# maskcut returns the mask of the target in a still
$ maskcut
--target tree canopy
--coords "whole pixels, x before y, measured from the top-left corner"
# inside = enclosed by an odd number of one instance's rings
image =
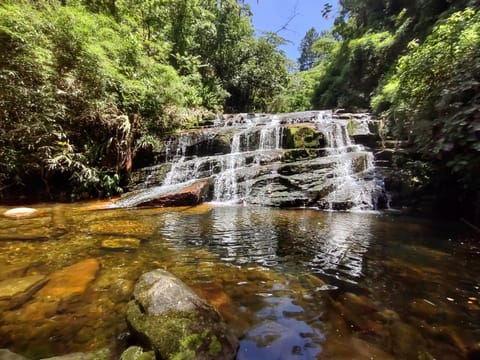
[[[272,102],[272,97],[283,89],[289,78],[288,61],[278,47],[279,43],[268,37],[256,38],[250,20],[250,10],[248,6],[235,0],[61,0],[20,1],[6,0],[0,6],[0,38],[2,50],[0,63],[0,195],[13,197],[23,193],[38,193],[55,198],[70,194],[75,198],[82,196],[109,196],[120,191],[123,180],[133,166],[141,165],[147,149],[161,151],[162,140],[176,129],[193,125],[204,116],[209,116],[226,108],[230,111],[265,111]]]

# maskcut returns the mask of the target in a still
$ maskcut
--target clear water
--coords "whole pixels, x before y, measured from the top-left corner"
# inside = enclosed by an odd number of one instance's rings
[[[286,359],[461,359],[480,341],[480,268],[478,243],[466,241],[473,236],[457,224],[376,213],[347,213],[321,212],[307,209],[281,210],[257,207],[203,205],[191,208],[94,210],[91,204],[39,206],[39,216],[31,219],[15,220],[0,218],[0,270],[0,279],[40,274],[48,276],[61,269],[87,259],[96,259],[102,266],[84,291],[63,300],[31,298],[16,308],[0,312],[0,348],[6,348],[34,359],[74,352],[86,352],[108,347],[116,359],[129,340],[123,314],[135,281],[141,274],[156,268],[166,269],[183,280],[200,295],[215,305],[241,340],[237,359],[261,360]],[[113,250],[101,245],[105,240],[140,239],[138,249]],[[25,264],[22,274],[8,275],[7,269]]]

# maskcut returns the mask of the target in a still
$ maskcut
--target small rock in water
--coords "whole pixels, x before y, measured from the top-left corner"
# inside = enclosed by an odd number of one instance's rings
[[[94,279],[100,267],[99,262],[95,259],[87,259],[64,268],[52,274],[49,278],[49,282],[42,290],[37,293],[36,298],[42,298],[42,297],[61,300],[67,300],[74,296],[84,293],[87,287]]]
[[[1,281],[0,284],[0,309],[9,309],[20,306],[27,301],[47,282],[47,277],[40,275],[32,276],[18,278],[13,278]]]
[[[105,249],[118,250],[135,250],[139,248],[140,244],[140,239],[132,238],[117,238],[113,239],[109,239],[102,241],[101,246],[101,247]]]
[[[22,207],[18,207],[20,208],[14,208],[6,211],[2,214],[6,217],[13,218],[22,218],[30,216],[34,214],[37,210],[32,208]]]

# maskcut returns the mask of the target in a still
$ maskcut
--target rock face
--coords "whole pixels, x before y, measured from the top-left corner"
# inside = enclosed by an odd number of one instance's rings
[[[155,270],[141,276],[134,289],[133,300],[128,303],[126,318],[130,328],[144,347],[154,350],[161,359],[196,359],[201,360],[234,359],[238,345],[237,339],[232,335],[216,310],[200,298],[186,285],[166,271],[160,270]]]
[[[119,207],[193,205],[209,200],[253,203],[260,205],[283,207],[307,206],[338,210],[347,210],[351,208],[372,209],[380,203],[377,198],[384,195],[381,188],[383,183],[375,173],[373,154],[366,146],[375,146],[378,140],[378,121],[374,120],[367,114],[335,114],[331,111],[312,111],[299,113],[271,115],[263,114],[245,114],[229,115],[215,121],[215,126],[186,132],[172,137],[168,142],[165,153],[160,156],[167,163],[136,171],[146,174],[144,186],[158,185],[136,193],[129,194],[115,204]],[[170,166],[170,171],[165,175],[165,166]],[[135,176],[135,184],[138,189],[138,176]]]

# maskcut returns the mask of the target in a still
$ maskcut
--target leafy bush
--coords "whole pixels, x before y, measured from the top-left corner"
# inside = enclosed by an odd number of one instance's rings
[[[460,183],[461,187],[470,190],[480,190],[478,178],[480,174],[480,10],[468,9],[453,13],[450,17],[438,23],[423,43],[412,41],[409,45],[407,54],[400,58],[394,71],[372,100],[372,106],[389,120],[396,136],[408,136],[424,161],[428,161],[437,171],[449,174]]]

